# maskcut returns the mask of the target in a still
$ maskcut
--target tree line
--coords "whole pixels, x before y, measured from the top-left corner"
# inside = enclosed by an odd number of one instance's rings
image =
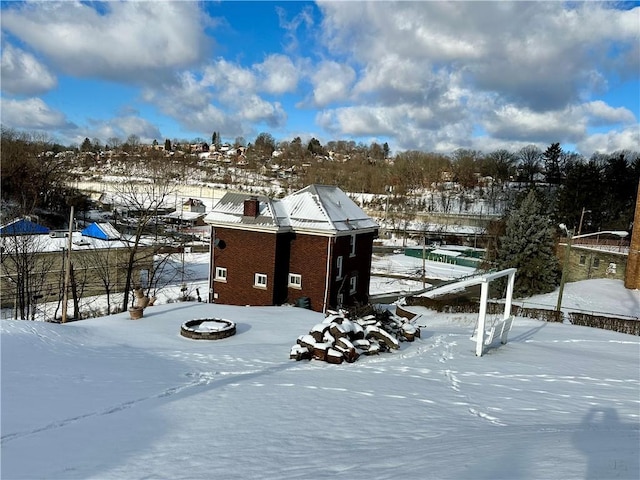
[[[374,142],[367,144],[344,140],[330,141],[323,145],[315,137],[304,143],[299,136],[289,141],[277,142],[271,134],[262,132],[243,149],[243,170],[257,171],[267,165],[277,164],[280,169],[287,169],[295,173],[280,180],[285,189],[297,189],[313,183],[337,185],[345,191],[386,195],[393,191],[393,197],[403,203],[425,190],[441,190],[452,183],[464,191],[479,191],[483,194],[496,195],[513,183],[534,187],[539,191],[539,199],[554,222],[577,228],[582,221],[582,233],[604,229],[628,229],[632,217],[638,179],[640,175],[640,152],[622,151],[606,154],[597,153],[588,158],[576,153],[564,151],[557,142],[542,150],[532,144],[515,151],[500,149],[487,153],[475,150],[460,149],[448,154],[410,150],[391,155],[388,145]],[[38,134],[30,134],[2,128],[1,137],[1,174],[2,200],[13,206],[11,214],[29,214],[38,209],[58,213],[66,211],[70,197],[79,198],[68,186],[70,167],[81,161],[94,166],[96,153],[103,146],[121,152],[125,172],[133,161],[146,167],[169,170],[179,183],[197,169],[206,170],[208,166],[197,163],[188,152],[169,161],[156,149],[145,148],[134,134],[124,142],[112,137],[105,145],[97,139],[85,141],[72,157],[55,154],[69,150]],[[227,184],[242,183],[247,177],[226,169],[223,180]],[[221,143],[220,133],[214,132],[211,146]],[[166,143],[174,150],[191,142]],[[244,138],[238,137],[234,145],[244,144]]]
[[[285,191],[298,189],[313,183],[336,185],[348,192],[374,194],[388,199],[406,213],[415,213],[430,207],[424,203],[424,191],[445,192],[454,186],[459,196],[469,199],[504,195],[509,192],[504,218],[493,227],[494,245],[489,245],[490,259],[498,264],[517,266],[523,273],[519,278],[518,292],[530,294],[540,291],[542,282],[547,292],[557,280],[558,268],[554,263],[551,247],[558,234],[557,226],[562,223],[575,232],[587,233],[605,230],[631,230],[640,173],[640,153],[628,151],[592,155],[588,158],[562,149],[558,142],[543,150],[531,144],[514,152],[502,148],[488,153],[460,148],[450,154],[416,151],[405,151],[391,155],[387,144],[366,144],[343,140],[331,141],[323,145],[315,138],[304,143],[300,137],[277,143],[272,135],[263,132],[233,155],[229,166],[219,167],[179,149],[183,143],[165,141],[164,150],[142,145],[134,135],[120,143],[112,138],[110,147],[116,152],[109,167],[120,176],[132,179],[119,185],[121,195],[130,197],[131,203],[150,204],[152,208],[141,209],[126,264],[126,285],[122,308],[126,308],[129,292],[135,283],[136,257],[140,240],[157,214],[158,200],[170,196],[175,186],[198,174],[208,181],[217,181],[220,174],[225,184],[241,188],[248,178],[247,172],[262,173],[265,185],[272,181],[276,166],[294,173],[277,179]],[[3,223],[20,215],[37,213],[53,223],[63,224],[71,203],[80,211],[88,206],[87,198],[69,187],[70,172],[80,166],[100,171],[99,141],[86,139],[80,149],[70,150],[40,135],[23,133],[2,128],[1,173]],[[531,238],[545,240],[533,250],[545,255],[523,255],[518,246],[523,241],[532,244]],[[211,145],[215,149],[222,143],[218,132],[214,132]],[[237,138],[236,147],[245,140]],[[528,285],[519,285],[528,278]],[[143,177],[148,181],[132,180]],[[167,157],[169,147],[173,156]]]

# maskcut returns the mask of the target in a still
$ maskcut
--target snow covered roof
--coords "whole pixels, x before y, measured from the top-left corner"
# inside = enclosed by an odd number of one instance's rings
[[[94,237],[84,236],[81,232],[77,231],[72,233],[72,250],[77,251],[99,249],[114,249],[127,247],[129,244],[126,239],[120,238],[113,240],[108,240]],[[34,252],[46,253],[49,252],[59,252],[68,247],[69,241],[68,236],[54,236],[47,234],[39,234],[35,235],[30,235],[29,242],[31,242],[31,247]],[[2,238],[3,245],[11,241],[11,238]]]
[[[167,218],[187,221],[191,221],[196,220],[205,216],[205,212],[195,212],[184,210],[179,211],[177,210],[162,216],[163,218]]]
[[[340,232],[357,230],[378,229],[378,224],[371,218],[352,200],[339,187],[320,185],[310,185],[286,197],[282,201],[286,206],[293,229],[303,229],[307,228]]]
[[[280,200],[269,199],[268,197],[236,193],[227,193],[206,217],[205,221],[213,225],[225,226],[236,225],[240,228],[249,226],[274,230],[290,229],[296,231],[306,231],[324,234],[337,234],[355,231],[378,229],[378,224],[370,217],[338,187],[319,185],[310,185]],[[256,217],[244,215],[244,202],[254,197],[258,202],[258,213]]]
[[[455,257],[461,255],[461,252],[452,251],[452,250],[439,249],[435,249],[429,252],[432,254]]]
[[[289,222],[286,213],[281,206],[279,201],[271,199],[265,196],[228,192],[219,201],[205,218],[205,222],[214,225],[236,226],[250,225],[252,229],[265,230],[276,230],[289,229]],[[257,216],[244,216],[244,201],[252,199],[258,202]]]
[[[85,228],[81,232],[83,236],[105,240],[115,240],[120,239],[120,234],[110,223],[106,222],[102,223],[95,222]]]

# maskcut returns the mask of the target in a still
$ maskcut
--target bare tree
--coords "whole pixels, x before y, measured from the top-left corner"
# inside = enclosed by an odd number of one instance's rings
[[[124,287],[123,310],[127,309],[130,293],[134,285],[133,272],[138,269],[136,263],[139,259],[139,253],[143,236],[153,219],[157,216],[159,211],[169,203],[173,204],[172,197],[175,191],[176,185],[169,172],[162,168],[162,164],[158,162],[149,162],[146,166],[146,179],[134,180],[134,175],[129,175],[130,179],[117,185],[115,192],[123,208],[127,210],[132,220],[132,231],[128,249],[128,257],[126,261],[126,274]]]
[[[518,166],[522,179],[532,184],[535,180],[535,176],[542,171],[541,166],[542,153],[540,149],[534,145],[529,145],[524,147],[518,152],[517,156],[519,164]]]
[[[47,236],[42,234],[15,234],[2,237],[1,241],[2,247],[0,257],[3,279],[2,303],[4,304],[10,301],[9,296],[13,296],[14,308],[13,319],[34,319],[36,302],[40,298],[46,297],[55,288],[48,281],[53,270],[56,260],[53,253],[44,253]]]
[[[118,267],[118,253],[117,249],[111,247],[111,244],[107,243],[106,247],[100,248],[92,248],[81,256],[78,256],[77,262],[81,271],[85,272],[85,276],[90,278],[91,284],[100,284],[107,306],[106,310],[108,315],[112,313],[111,301],[113,292],[117,291]]]

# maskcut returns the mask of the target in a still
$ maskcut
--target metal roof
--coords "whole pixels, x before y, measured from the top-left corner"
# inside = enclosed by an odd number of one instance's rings
[[[267,197],[238,193],[228,193],[219,201],[205,218],[206,222],[216,226],[230,226],[235,225],[239,228],[252,228],[272,230],[283,230],[306,231],[324,234],[337,234],[360,230],[373,230],[378,228],[378,224],[372,219],[338,187],[319,185],[310,185],[280,200],[271,199]],[[255,197],[259,202],[259,215],[255,218],[244,216],[244,201]]]
[[[0,236],[17,235],[23,235],[44,234],[49,233],[49,229],[30,220],[25,218],[18,218],[0,227]]]

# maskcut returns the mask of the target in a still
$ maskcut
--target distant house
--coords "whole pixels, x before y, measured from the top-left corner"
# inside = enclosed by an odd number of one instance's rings
[[[373,240],[377,237],[379,226],[340,189],[332,186],[311,185],[279,200],[238,193],[227,193],[206,217],[204,221],[213,226],[211,255],[210,302],[238,305],[276,305],[292,303],[319,311],[368,301]]]
[[[197,199],[190,198],[183,203],[182,207],[183,211],[198,213],[205,213],[206,209],[205,205],[201,200]]]
[[[163,216],[164,220],[168,223],[185,227],[205,226],[204,219],[206,212],[206,207],[201,200],[189,198],[188,200],[182,203],[181,209],[167,214]]]
[[[68,231],[53,231],[32,223],[14,222],[2,227],[3,234],[0,238],[0,247],[3,257],[0,272],[0,306],[4,308],[35,303],[35,294],[41,303],[60,300],[62,293],[62,283],[67,253],[70,245],[73,270],[73,281],[84,296],[104,294],[107,284],[112,293],[123,291],[126,284],[127,267],[131,250],[129,241],[118,233],[109,223],[93,223],[80,232],[72,232],[70,243]],[[157,249],[152,245],[140,245],[135,256],[132,276],[134,283],[145,286],[153,267],[154,255]]]

